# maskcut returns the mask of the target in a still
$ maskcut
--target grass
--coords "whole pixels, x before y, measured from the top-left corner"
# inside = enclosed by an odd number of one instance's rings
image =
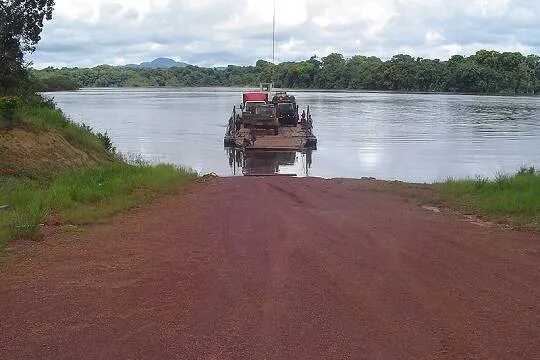
[[[30,127],[34,131],[41,131],[56,130],[69,142],[73,145],[87,152],[97,154],[114,153],[115,150],[109,137],[105,134],[93,132],[92,128],[84,124],[79,124],[72,121],[60,110],[56,108],[56,106],[52,100],[47,100],[40,97],[35,97],[22,103],[18,108],[16,112],[15,117],[20,124]]]
[[[540,174],[533,168],[523,168],[515,175],[500,174],[494,179],[481,178],[460,180],[449,179],[444,183],[438,185],[442,198],[461,209],[484,216],[499,222],[508,222],[513,225],[531,229],[540,230]]]
[[[8,128],[12,126],[14,116],[18,103],[18,99],[14,97],[0,97],[0,128]]]
[[[0,253],[9,240],[19,238],[34,238],[39,236],[41,225],[49,219],[55,219],[63,224],[88,224],[146,202],[159,195],[173,193],[197,176],[193,171],[171,165],[151,165],[137,159],[127,160],[117,154],[112,142],[107,134],[94,133],[90,127],[72,122],[50,101],[35,95],[28,98],[18,99],[15,111],[9,114],[11,118],[9,125],[0,130],[8,133],[15,128],[22,128],[33,133],[53,131],[59,134],[73,146],[87,154],[91,154],[94,162],[64,170],[59,170],[53,165],[42,169],[38,164],[50,164],[46,161],[50,154],[37,148],[34,152],[32,162],[39,171],[22,169],[15,163],[5,163],[0,155],[0,207],[7,205],[7,209],[0,209]],[[0,150],[5,146],[17,146],[13,145],[0,144]],[[6,117],[5,110],[1,115]]]
[[[16,238],[30,238],[38,236],[40,225],[52,216],[59,217],[64,224],[88,224],[145,202],[160,194],[171,194],[196,176],[193,172],[170,165],[129,164],[121,162],[116,163],[91,168],[68,171],[47,182],[25,178],[0,178],[0,205],[7,204],[10,208],[0,213],[0,249],[8,240]]]

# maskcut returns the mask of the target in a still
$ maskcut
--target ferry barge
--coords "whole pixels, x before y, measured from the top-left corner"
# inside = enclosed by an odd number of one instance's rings
[[[225,147],[247,150],[294,151],[315,150],[317,146],[317,139],[313,133],[313,122],[309,106],[300,115],[299,108],[296,102],[296,98],[283,91],[273,92],[271,84],[263,84],[260,91],[249,91],[243,93],[242,104],[239,109],[235,106],[230,117],[224,139]]]

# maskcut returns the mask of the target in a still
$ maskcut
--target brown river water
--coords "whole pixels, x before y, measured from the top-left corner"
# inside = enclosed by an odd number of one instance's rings
[[[456,95],[305,91],[292,91],[301,107],[310,106],[319,143],[317,150],[309,153],[255,153],[245,154],[224,149],[223,137],[233,105],[241,102],[242,88],[145,88],[141,89],[84,89],[79,91],[50,93],[46,95],[54,98],[59,107],[75,121],[86,123],[98,131],[107,131],[121,153],[139,155],[151,162],[167,162],[190,167],[201,173],[215,173],[221,175],[242,175],[244,168],[302,176],[339,177],[373,177],[381,179],[421,182],[431,182],[453,177],[493,176],[501,172],[513,172],[525,165],[540,167],[540,98]]]

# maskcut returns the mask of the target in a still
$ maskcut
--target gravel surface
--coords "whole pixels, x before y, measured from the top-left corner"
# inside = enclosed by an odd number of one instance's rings
[[[49,231],[43,243],[13,243],[8,261],[0,269],[0,359],[456,359],[540,359],[540,234],[519,232],[469,221],[444,212],[428,211],[416,199],[398,191],[390,191],[388,183],[354,180],[274,178],[218,178],[194,185],[186,192],[81,231]]]

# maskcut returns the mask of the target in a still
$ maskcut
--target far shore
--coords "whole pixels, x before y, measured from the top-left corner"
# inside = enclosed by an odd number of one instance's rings
[[[384,94],[409,95],[436,95],[461,96],[503,97],[532,98],[540,98],[540,94],[510,94],[490,93],[458,92],[436,92],[414,91],[371,90],[367,89],[324,89],[302,88],[275,88],[275,90],[287,91],[292,93],[297,92],[335,93],[349,93]],[[41,93],[71,92],[75,92],[83,90],[102,90],[106,89],[117,90],[125,89],[128,90],[157,89],[217,89],[236,90],[241,91],[245,89],[258,89],[260,85],[248,85],[244,86],[195,86],[189,87],[161,86],[133,87],[83,87],[78,89],[68,90],[52,90],[44,91]]]

